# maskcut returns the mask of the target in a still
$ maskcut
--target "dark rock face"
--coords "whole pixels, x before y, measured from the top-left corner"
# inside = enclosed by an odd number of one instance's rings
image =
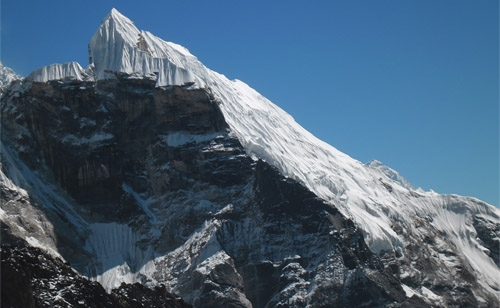
[[[489,250],[491,258],[493,259],[497,266],[500,266],[500,225],[496,225],[492,223],[481,217],[475,216],[474,219],[474,226],[478,233],[478,237],[483,243],[485,247]]]
[[[148,152],[156,150],[150,147],[163,132],[178,131],[194,134],[225,131],[227,127],[219,109],[204,90],[185,90],[177,86],[167,91],[154,88],[154,83],[149,81],[117,80],[109,82],[67,84],[56,83],[33,83],[28,91],[21,96],[12,99],[11,103],[23,113],[15,121],[29,130],[36,142],[30,152],[25,153],[22,158],[32,168],[36,168],[36,162],[43,158],[62,187],[81,203],[93,203],[114,202],[120,199],[122,182],[130,179],[136,186],[140,186],[138,170],[143,171]],[[193,173],[182,160],[177,160],[177,169]],[[181,153],[166,154],[175,160]],[[103,219],[111,213],[102,212]]]
[[[383,306],[405,301],[405,294],[396,278],[385,272],[381,263],[368,249],[360,232],[350,220],[344,218],[337,209],[327,204],[293,180],[286,179],[272,167],[259,160],[255,168],[254,195],[255,208],[249,212],[258,213],[252,222],[259,226],[262,244],[290,249],[282,255],[286,257],[279,259],[275,250],[266,251],[255,247],[239,246],[237,240],[242,235],[235,233],[249,218],[228,220],[219,235],[219,242],[234,259],[240,272],[244,273],[246,295],[256,307],[278,307],[315,305],[355,307],[366,305]],[[309,284],[317,284],[317,288],[308,297],[294,299],[293,295],[307,292]]]
[[[71,305],[137,307],[184,307],[170,292],[177,294],[195,307],[425,307],[430,304],[415,296],[408,299],[401,282],[416,288],[429,277],[421,275],[437,270],[436,264],[419,257],[418,270],[400,280],[401,270],[413,266],[412,261],[389,254],[375,256],[367,247],[362,232],[333,206],[325,202],[296,182],[284,177],[266,162],[250,158],[237,139],[232,136],[215,100],[207,89],[190,89],[186,87],[155,88],[154,82],[117,75],[116,79],[96,82],[71,82],[25,83],[23,91],[7,90],[2,98],[2,141],[7,150],[2,157],[2,170],[28,193],[3,185],[2,190],[2,208],[11,219],[2,224],[2,238],[13,245],[2,248],[2,271],[5,263],[9,284],[2,283],[2,293],[11,291],[16,301],[27,307],[57,306],[67,302]],[[103,283],[108,293],[100,285],[74,273],[69,266],[33,248],[17,248],[29,236],[57,251],[78,271]],[[453,289],[448,303],[476,305],[465,268],[461,277],[469,282]],[[114,284],[114,272],[142,284]],[[478,218],[477,224],[485,226],[479,237],[490,238],[488,226]],[[426,286],[432,289],[450,287],[436,278],[437,284]],[[407,248],[418,256],[419,241]],[[78,289],[58,298],[57,291]],[[35,259],[40,255],[47,267],[40,266]],[[499,255],[492,241],[490,253]],[[24,296],[20,288],[34,296]]]
[[[76,273],[70,266],[59,259],[54,258],[38,248],[6,245],[2,243],[1,250],[1,283],[2,287],[1,300],[1,307],[17,307],[21,308],[40,307],[125,307],[166,307],[177,308],[192,307],[165,290],[165,286],[160,286],[150,289],[138,284],[124,284],[108,295],[100,284],[89,280]]]

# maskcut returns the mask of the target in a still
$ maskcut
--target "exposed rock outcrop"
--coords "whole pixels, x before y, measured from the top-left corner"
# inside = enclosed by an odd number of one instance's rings
[[[107,307],[111,308],[118,307],[128,308],[145,307],[186,308],[191,307],[179,298],[169,293],[164,286],[158,286],[154,288],[148,288],[138,284],[123,284],[109,295],[99,283],[91,281],[75,272],[68,264],[47,254],[43,250],[28,246],[1,244],[1,283],[2,287],[1,300],[1,306],[12,308],[59,307],[63,308],[74,307]]]

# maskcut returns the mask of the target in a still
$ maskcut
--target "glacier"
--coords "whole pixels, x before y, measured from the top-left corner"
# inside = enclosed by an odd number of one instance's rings
[[[58,80],[112,80],[120,76],[133,79],[146,79],[154,81],[156,87],[182,86],[191,89],[207,89],[214,97],[229,127],[229,134],[237,138],[249,156],[256,160],[262,160],[275,167],[281,174],[302,184],[320,198],[340,210],[343,215],[353,220],[364,236],[369,248],[374,254],[382,256],[388,252],[395,252],[400,258],[410,253],[406,248],[411,237],[425,238],[432,229],[444,235],[447,241],[456,247],[461,256],[474,271],[481,286],[500,300],[500,270],[479,237],[473,220],[476,216],[495,224],[500,224],[500,209],[474,198],[455,195],[446,195],[414,188],[399,173],[377,161],[364,164],[317,138],[301,126],[287,113],[240,80],[230,80],[224,76],[207,68],[184,47],[161,39],[146,31],[139,30],[132,21],[113,8],[89,42],[90,65],[85,70],[76,62],[50,65],[36,70],[28,76],[28,80],[43,82]],[[120,282],[133,282],[144,278],[150,283],[161,280],[155,270],[162,263],[172,264],[172,259],[184,259],[187,267],[194,267],[196,271],[203,272],[229,258],[213,240],[216,227],[221,226],[218,218],[206,222],[203,228],[194,233],[184,245],[164,256],[154,256],[153,251],[137,251],[134,244],[141,238],[126,226],[115,224],[94,224],[86,227],[92,235],[86,240],[87,249],[96,253],[102,263],[108,262],[106,274],[96,277],[108,290],[119,286]],[[220,136],[220,131],[203,137],[186,133],[171,134],[163,140],[175,147],[190,143],[204,142]],[[439,304],[440,298],[427,288],[415,289],[405,286],[406,295],[418,294]],[[112,136],[103,133],[84,139],[69,136],[66,140],[81,143],[112,139]],[[199,242],[202,237],[207,243],[195,257],[183,255]],[[453,266],[456,259],[437,249],[435,257]],[[171,288],[176,288],[173,273],[161,273],[163,280],[171,281]],[[31,175],[33,186],[44,187],[35,176]],[[2,173],[0,179],[5,186],[13,187]],[[449,243],[436,243],[438,247]],[[300,266],[294,262],[287,266]],[[49,194],[46,188],[41,195]],[[299,278],[296,287],[301,289]],[[149,207],[150,200],[143,205]],[[182,271],[182,267],[173,270]]]

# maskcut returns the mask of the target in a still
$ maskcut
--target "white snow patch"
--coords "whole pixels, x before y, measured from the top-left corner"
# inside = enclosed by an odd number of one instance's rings
[[[96,223],[89,226],[91,232],[85,243],[85,248],[95,256],[95,259],[88,269],[86,274],[91,278],[97,281],[109,292],[111,289],[119,287],[122,282],[131,283],[136,282],[139,270],[151,259],[153,254],[152,250],[143,251],[138,247],[137,243],[140,238],[128,225],[113,223]]]
[[[402,287],[405,292],[406,296],[409,298],[410,298],[414,295],[418,293],[413,290],[413,289],[408,286],[404,284],[401,284]]]
[[[201,262],[196,268],[195,270],[199,272],[203,275],[209,275],[212,270],[218,265],[227,264],[230,259],[230,258],[225,251],[221,250],[213,254],[209,257]]]
[[[49,246],[51,245],[44,244],[37,239],[37,238],[30,236],[29,236],[25,238],[25,239],[28,244],[34,247],[40,248],[41,249],[45,251],[51,255],[60,258],[61,260],[65,260],[64,259],[59,253],[59,252]]]
[[[226,214],[232,213],[234,209],[234,208],[233,204],[229,204],[216,213],[216,216]]]
[[[437,295],[429,289],[423,286],[421,288],[421,293],[427,298],[431,300],[435,303],[437,304],[437,303],[441,302],[441,297]]]
[[[151,223],[155,226],[158,222],[158,221],[156,217],[149,207],[150,201],[149,199],[145,199],[132,189],[129,185],[123,184],[122,187],[123,190],[131,195],[139,206],[140,206],[149,218]]]
[[[179,147],[191,143],[199,143],[209,141],[214,139],[220,136],[222,136],[220,132],[205,134],[192,134],[185,132],[174,132],[167,135],[160,136],[164,142],[166,142],[168,146],[175,147]]]
[[[82,145],[101,142],[108,141],[114,138],[113,134],[107,133],[97,132],[90,136],[86,137],[77,136],[72,134],[68,134],[63,137],[62,140],[63,143],[69,143],[75,145]]]

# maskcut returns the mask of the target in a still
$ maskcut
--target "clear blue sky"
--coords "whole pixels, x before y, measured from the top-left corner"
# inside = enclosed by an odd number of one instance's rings
[[[342,151],[363,162],[376,159],[397,170],[415,186],[440,192],[473,196],[499,206],[499,2],[495,0],[473,1],[450,0],[336,1],[147,1],[1,0],[1,61],[23,76],[40,66],[77,60],[84,68],[88,63],[87,44],[103,19],[113,6],[134,21],[139,28],[186,47],[208,67],[229,77],[244,81],[292,115],[303,126],[314,134]]]

